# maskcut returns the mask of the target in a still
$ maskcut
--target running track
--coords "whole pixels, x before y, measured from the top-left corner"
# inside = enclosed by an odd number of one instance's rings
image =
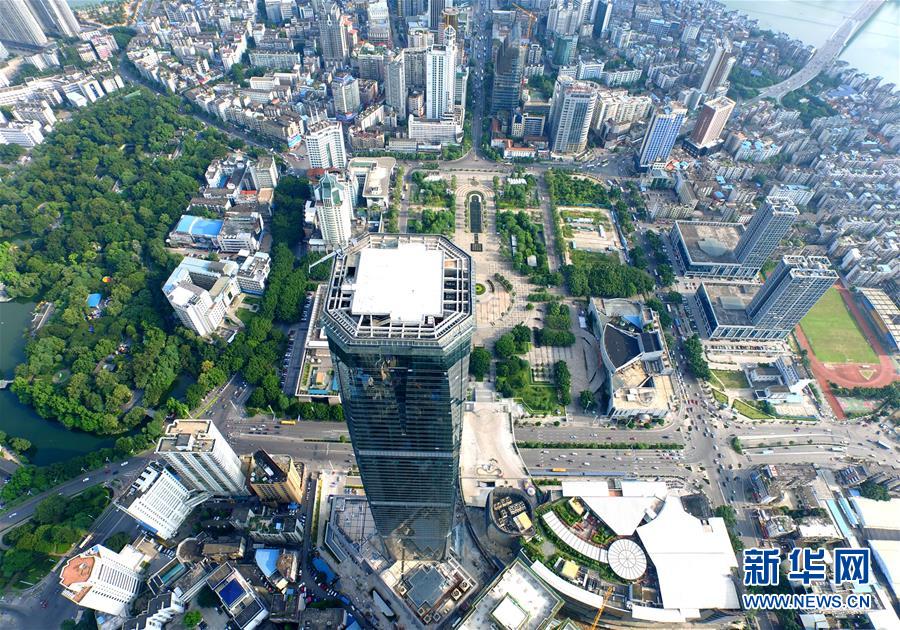
[[[840,283],[836,283],[836,288],[878,357],[879,366],[868,365],[875,373],[867,380],[860,372],[862,364],[825,364],[816,357],[804,333],[799,325],[795,328],[795,335],[801,347],[807,350],[812,371],[837,418],[846,419],[845,415],[830,387],[829,382],[842,387],[884,387],[896,379],[893,363],[848,290]]]

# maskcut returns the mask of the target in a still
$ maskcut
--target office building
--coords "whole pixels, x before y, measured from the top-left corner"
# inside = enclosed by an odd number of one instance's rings
[[[210,337],[223,322],[229,307],[240,292],[240,288],[235,277],[238,272],[238,265],[231,261],[212,261],[190,257],[186,257],[178,265],[163,285],[163,292],[182,324],[202,337]]]
[[[346,167],[348,159],[342,125],[336,121],[330,120],[323,120],[310,125],[305,141],[311,167],[325,169]]]
[[[211,497],[210,493],[200,490],[190,490],[181,482],[173,471],[160,462],[151,462],[129,488],[121,499],[115,505],[140,523],[142,527],[164,540],[173,538],[184,521],[195,507]]]
[[[441,26],[441,20],[444,9],[452,5],[452,0],[427,0],[429,22],[429,26],[431,30],[436,32],[440,30]]]
[[[793,223],[800,215],[794,203],[787,199],[770,197],[765,200],[763,207],[754,214],[745,231],[735,251],[738,261],[744,266],[759,270],[771,257],[779,243],[787,234]]]
[[[526,48],[522,41],[518,23],[515,23],[504,40],[497,53],[494,70],[493,85],[490,107],[490,113],[494,115],[502,111],[511,112],[517,108],[521,100]]]
[[[825,257],[785,256],[747,307],[747,314],[756,327],[781,331],[785,337],[835,282],[838,275],[831,269],[829,260]]]
[[[263,501],[274,503],[293,503],[300,504],[304,498],[304,467],[302,463],[295,463],[291,456],[281,455],[269,455],[265,450],[259,450],[247,457],[249,468],[248,479],[252,490]]]
[[[457,496],[461,423],[473,329],[473,270],[470,256],[444,237],[429,235],[367,234],[335,261],[324,307],[324,325],[340,386],[345,417],[372,517],[390,555],[396,559],[442,559],[447,551]]]
[[[455,98],[455,85],[457,54],[455,38],[443,45],[434,45],[429,48],[426,54],[426,76],[425,81],[426,118],[433,120],[440,120],[445,113],[452,112]]]
[[[747,226],[736,223],[701,221],[676,221],[670,233],[673,261],[682,274],[693,277],[730,278],[752,278],[756,276],[765,262],[771,257],[780,241],[785,237],[793,222],[799,215],[797,208],[789,199],[768,197]]]
[[[80,27],[74,14],[65,0],[27,0],[28,5],[45,32],[49,32],[64,37],[76,37],[80,32]]]
[[[380,157],[376,158],[355,158],[350,161],[347,169],[353,192],[353,207],[364,206],[368,208],[377,207],[387,209],[390,204],[391,181],[396,165],[396,159],[389,157]]]
[[[699,149],[705,149],[718,145],[723,130],[735,106],[735,101],[723,96],[708,101],[703,105],[690,138],[690,144]]]
[[[686,109],[679,103],[673,102],[667,106],[656,110],[650,120],[642,142],[638,156],[638,168],[645,170],[656,163],[667,159],[674,145],[687,113]]]
[[[47,44],[48,40],[38,20],[33,13],[25,0],[0,0],[0,40],[40,47]]]
[[[408,93],[406,79],[405,60],[406,56],[404,51],[402,51],[387,63],[385,73],[385,101],[387,105],[394,109],[399,120],[405,120],[407,115],[407,97]]]
[[[358,113],[360,106],[360,96],[359,81],[351,75],[347,74],[343,74],[335,78],[331,84],[332,96],[334,104],[335,113],[344,115]]]
[[[332,173],[326,173],[314,188],[315,207],[318,226],[322,234],[323,239],[327,248],[332,249],[340,248],[346,245],[352,235],[353,201],[353,195],[350,183],[342,176]]]
[[[217,496],[247,495],[245,479],[239,458],[211,420],[189,419],[178,419],[167,425],[164,436],[160,438],[155,452],[173,468],[182,482],[190,488],[205,491]]]
[[[832,285],[837,281],[838,276],[830,267],[829,259],[821,257],[785,256],[762,286],[707,283],[701,283],[696,295],[697,302],[700,307],[705,336],[713,340],[745,340],[766,341],[783,340],[791,333],[800,321]]]
[[[368,40],[375,43],[388,44],[391,42],[391,37],[390,18],[387,0],[372,0],[368,2],[367,11],[367,28]]]
[[[552,64],[556,67],[562,67],[571,65],[574,61],[577,55],[578,39],[577,35],[558,36],[555,41],[552,53]]]
[[[612,0],[595,0],[594,7],[595,14],[593,18],[593,37],[602,37],[604,33],[608,30],[609,24],[611,18],[613,5]]]
[[[323,62],[328,69],[343,66],[348,62],[351,48],[351,35],[352,25],[348,16],[342,13],[340,7],[335,3],[330,2],[325,8],[325,14],[319,26],[320,36],[320,47]]]
[[[732,45],[730,41],[726,39],[716,41],[712,50],[699,86],[700,91],[707,95],[712,95],[718,88],[723,86],[735,62],[736,58],[732,51]]]
[[[63,596],[79,606],[114,616],[121,616],[128,613],[128,607],[137,594],[141,582],[139,568],[144,556],[127,544],[120,554],[100,545],[95,545],[89,549],[74,556],[65,562],[60,573],[60,582]]]
[[[577,81],[569,77],[560,76],[555,85],[549,120],[552,152],[560,154],[576,154],[585,150],[591,123],[597,103],[597,91],[595,86],[589,83]]]

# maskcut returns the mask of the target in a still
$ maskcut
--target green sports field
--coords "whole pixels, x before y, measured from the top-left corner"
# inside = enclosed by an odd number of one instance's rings
[[[801,322],[801,326],[817,358],[825,363],[846,363],[873,364],[878,362],[878,358],[845,305],[838,291],[832,286]]]

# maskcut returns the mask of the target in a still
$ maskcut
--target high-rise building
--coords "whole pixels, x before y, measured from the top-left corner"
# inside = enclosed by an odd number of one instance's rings
[[[48,40],[38,20],[25,0],[0,0],[0,39],[13,42],[35,46],[43,46],[47,44]]]
[[[717,144],[726,123],[735,106],[735,101],[724,96],[707,101],[702,108],[691,136],[691,142],[696,146],[702,148],[709,147]]]
[[[367,15],[368,19],[366,25],[369,41],[388,45],[391,41],[390,15],[386,0],[369,0],[367,7]]]
[[[408,91],[407,91],[405,63],[405,52],[402,51],[387,63],[385,74],[385,100],[387,105],[393,108],[397,115],[398,119],[403,120],[407,117],[406,103]]]
[[[404,18],[418,16],[426,13],[427,7],[427,2],[424,0],[399,0],[398,5],[398,9],[400,17]]]
[[[100,545],[96,545],[67,560],[60,571],[60,582],[63,596],[80,606],[114,616],[121,616],[128,613],[128,607],[137,594],[141,581],[138,568],[144,556],[128,545],[118,553]]]
[[[772,255],[780,242],[787,234],[794,221],[799,217],[799,212],[793,202],[788,199],[767,197],[763,207],[756,211],[748,224],[735,249],[735,257],[742,267],[759,271]]]
[[[824,257],[785,256],[762,286],[707,283],[701,283],[696,295],[705,335],[711,340],[739,340],[772,341],[785,339],[815,304],[836,281],[838,276],[830,267],[830,261]]]
[[[335,260],[324,309],[324,324],[340,386],[345,416],[365,492],[378,531],[394,559],[439,559],[446,555],[457,495],[461,425],[473,328],[473,270],[470,256],[443,236],[404,234],[367,234]]]
[[[169,468],[159,462],[151,462],[115,505],[136,520],[146,529],[163,540],[172,538],[193,509],[211,496],[209,492],[188,489]]]
[[[325,65],[330,68],[343,66],[349,59],[351,44],[350,32],[352,27],[349,17],[341,12],[340,7],[335,3],[329,3],[325,8],[325,14],[319,27],[322,58]]]
[[[240,292],[240,288],[236,278],[240,267],[233,261],[212,261],[185,256],[163,285],[163,292],[182,324],[202,337],[210,337],[224,321],[228,309]]]
[[[455,95],[455,85],[457,54],[455,38],[444,45],[434,45],[429,48],[426,54],[426,118],[434,120],[440,119],[445,113],[452,111]]]
[[[837,274],[831,269],[830,262],[826,257],[785,256],[754,297],[747,308],[747,312],[755,327],[784,332],[782,336],[787,336],[837,279]]]
[[[311,167],[325,169],[346,167],[348,160],[345,144],[342,125],[336,121],[330,120],[323,120],[310,125],[305,140],[309,160]]]
[[[597,101],[597,87],[587,82],[583,82],[564,76],[559,76],[555,84],[549,120],[552,152],[562,154],[580,153],[586,148],[589,131]]]
[[[44,31],[54,33],[64,37],[76,37],[80,31],[80,26],[66,0],[26,0],[32,12],[42,26]]]
[[[292,457],[285,455],[270,455],[264,450],[259,450],[247,457],[249,468],[249,479],[250,487],[259,498],[266,502],[287,504],[292,503],[301,504],[304,500],[304,468],[302,463],[295,463]]]
[[[590,0],[551,0],[548,11],[547,24],[547,32],[560,36],[567,36],[578,35],[590,6]]]
[[[593,17],[593,23],[594,27],[593,32],[593,37],[601,37],[607,31],[612,13],[612,0],[595,0],[593,8],[595,13]]]
[[[558,36],[555,41],[553,51],[552,61],[554,66],[567,66],[572,64],[576,58],[578,46],[578,34],[574,35]]]
[[[732,45],[730,41],[726,39],[724,40],[717,40],[714,45],[699,87],[700,91],[708,95],[713,94],[717,88],[721,87],[725,82],[735,62],[736,58],[732,51]]]
[[[318,225],[326,245],[330,249],[336,249],[346,245],[352,235],[352,222],[353,196],[351,184],[343,177],[333,173],[327,173],[320,180],[313,190],[315,199],[315,207]]]
[[[526,48],[522,41],[518,23],[515,23],[498,50],[495,63],[490,112],[492,115],[502,111],[512,112],[518,107],[522,96],[522,88]]]
[[[193,489],[205,491],[218,496],[247,495],[246,482],[239,459],[218,429],[211,420],[191,419],[177,419],[168,425],[156,448],[156,454],[161,457],[174,469],[182,483]]]
[[[360,97],[359,82],[356,78],[349,74],[338,75],[332,82],[331,87],[335,111],[338,114],[348,114],[358,112],[360,105]]]
[[[658,161],[663,161],[667,159],[674,145],[687,113],[685,109],[680,103],[672,102],[668,106],[656,110],[649,123],[643,139],[638,157],[638,167],[645,170]]]
[[[444,9],[449,6],[452,6],[452,0],[448,2],[448,0],[427,0],[428,7],[429,25],[430,29],[437,32],[441,26],[441,19]]]

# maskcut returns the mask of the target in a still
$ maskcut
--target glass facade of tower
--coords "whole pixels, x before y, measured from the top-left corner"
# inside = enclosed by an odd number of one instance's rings
[[[468,360],[474,323],[472,315],[471,258],[442,237],[409,235],[370,235],[350,247],[343,259],[336,261],[325,312],[325,326],[340,386],[343,408],[362,481],[377,530],[394,559],[440,559],[446,554],[457,496],[461,424],[468,377]],[[409,243],[442,252],[435,279],[444,286],[435,288],[441,298],[441,316],[424,315],[417,323],[396,313],[359,315],[364,300],[354,293],[354,284],[362,278],[362,272],[353,265],[373,264],[358,256],[366,248],[392,249]],[[390,281],[402,284],[403,268]],[[374,290],[360,287],[357,292]]]

